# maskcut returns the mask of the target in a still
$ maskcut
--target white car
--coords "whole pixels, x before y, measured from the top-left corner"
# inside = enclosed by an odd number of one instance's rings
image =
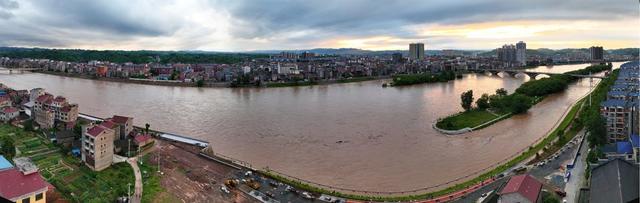
[[[225,186],[221,186],[220,189],[221,191],[227,194],[231,193],[230,192],[229,189]]]
[[[307,192],[303,192],[302,195],[303,197],[309,199],[313,199],[314,198],[311,194]]]

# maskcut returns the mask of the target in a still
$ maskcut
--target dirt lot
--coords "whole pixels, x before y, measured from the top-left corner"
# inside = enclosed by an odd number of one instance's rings
[[[163,174],[160,182],[162,186],[170,194],[162,193],[155,197],[153,202],[172,202],[178,200],[185,202],[254,202],[254,200],[238,191],[230,194],[223,193],[220,188],[223,184],[224,179],[232,176],[237,170],[202,157],[197,154],[199,149],[195,147],[179,143],[174,143],[158,140],[156,144],[156,149],[150,152],[150,162],[156,164],[159,156],[161,157],[161,166]]]

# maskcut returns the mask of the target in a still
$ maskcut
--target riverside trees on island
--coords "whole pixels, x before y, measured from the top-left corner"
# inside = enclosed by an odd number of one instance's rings
[[[437,74],[426,73],[414,74],[402,74],[393,76],[393,81],[392,86],[400,86],[418,84],[424,83],[443,82],[454,80],[456,76],[455,72],[451,71],[444,71]]]

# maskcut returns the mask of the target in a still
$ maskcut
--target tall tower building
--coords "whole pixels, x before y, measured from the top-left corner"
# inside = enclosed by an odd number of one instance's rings
[[[527,61],[526,54],[526,43],[523,42],[523,41],[519,41],[521,42],[516,43],[516,60],[519,64],[521,66],[526,66],[526,59]]]
[[[410,51],[409,58],[412,60],[419,60],[424,59],[424,44],[422,43],[411,43],[409,46],[409,53]]]
[[[603,61],[604,59],[604,54],[603,47],[601,46],[593,46],[589,48],[590,52],[591,61]]]

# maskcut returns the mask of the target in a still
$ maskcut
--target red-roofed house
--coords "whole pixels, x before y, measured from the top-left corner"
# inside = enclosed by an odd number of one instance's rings
[[[148,145],[152,144],[154,141],[154,140],[151,135],[147,134],[138,134],[132,139],[134,139],[134,143],[138,148],[138,150],[142,150]]]
[[[41,176],[38,172],[27,175],[25,175],[13,167],[12,169],[4,170],[0,171],[0,178],[1,182],[0,187],[0,195],[4,198],[12,201],[18,203],[46,203],[46,193],[48,189],[48,184],[43,180]]]
[[[83,127],[82,146],[81,155],[83,161],[90,169],[97,171],[103,170],[111,165],[113,160],[114,146],[113,142],[115,133],[115,131],[109,128],[107,128],[101,125],[88,125]]]
[[[120,132],[116,134],[116,139],[123,140],[125,140],[127,137],[133,130],[133,117],[128,117],[115,115],[110,119],[109,120],[120,126]]]
[[[541,202],[541,193],[542,183],[537,180],[528,174],[524,174],[512,177],[504,188],[498,193],[500,196],[498,200],[499,203],[532,203]]]
[[[19,115],[19,111],[17,108],[13,107],[4,107],[0,112],[0,120],[4,121],[5,122],[9,121],[15,118]]]

